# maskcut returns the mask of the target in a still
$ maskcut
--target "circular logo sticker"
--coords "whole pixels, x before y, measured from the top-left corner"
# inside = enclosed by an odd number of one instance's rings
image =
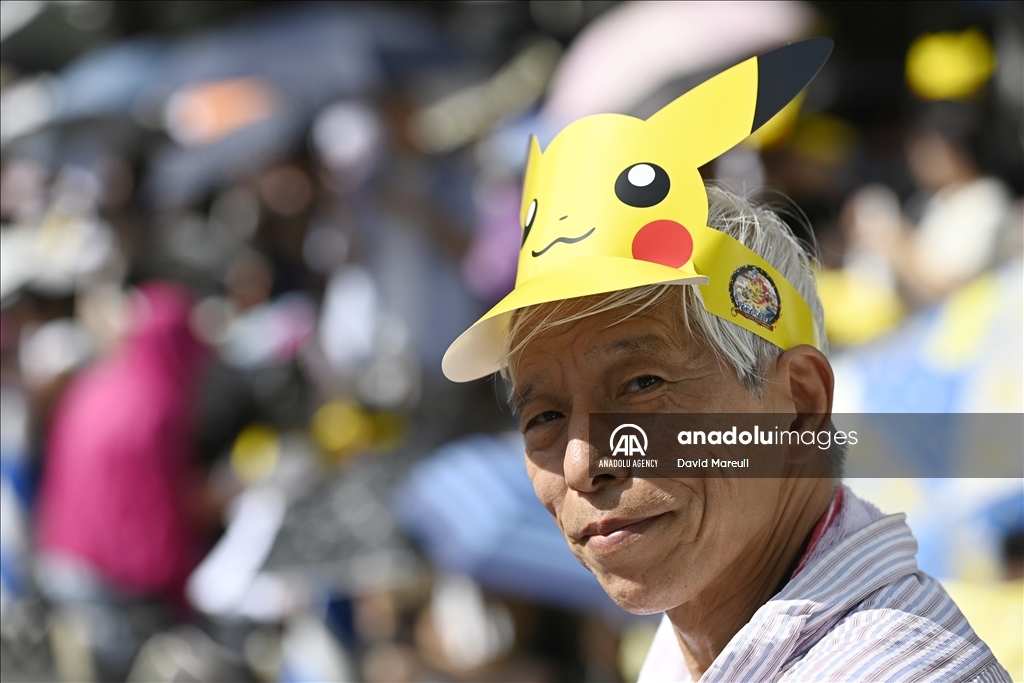
[[[754,265],[744,265],[735,270],[730,281],[730,297],[734,307],[732,311],[733,315],[740,315],[772,331],[781,313],[781,302],[778,290],[771,277],[762,269]]]

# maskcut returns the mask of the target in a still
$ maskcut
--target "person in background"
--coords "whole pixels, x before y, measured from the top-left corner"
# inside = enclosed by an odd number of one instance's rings
[[[980,124],[975,111],[963,103],[941,102],[932,104],[919,118],[907,138],[905,153],[908,167],[919,191],[901,212],[898,200],[890,189],[876,185],[863,188],[851,197],[849,211],[851,240],[854,246],[871,255],[889,269],[895,283],[910,302],[927,305],[938,301],[990,268],[998,261],[1001,238],[1010,221],[1011,191],[1001,180],[984,172],[982,160],[984,153],[978,141]]]
[[[190,299],[184,291],[168,282],[143,285],[130,300],[126,336],[109,354],[73,380],[57,405],[45,446],[44,465],[37,510],[38,581],[46,597],[70,617],[69,628],[56,628],[58,663],[85,619],[91,668],[75,674],[103,679],[124,677],[142,637],[184,610],[183,585],[202,555],[206,542],[206,519],[210,519],[192,437],[193,393],[206,353],[189,328]]]

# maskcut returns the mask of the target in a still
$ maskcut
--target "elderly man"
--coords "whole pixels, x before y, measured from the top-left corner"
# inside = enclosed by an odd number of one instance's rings
[[[788,103],[816,73],[832,48],[829,40],[813,39],[753,58],[709,80],[644,121],[620,115],[596,115],[571,124],[542,152],[532,140],[524,187],[522,248],[516,290],[454,342],[442,363],[448,378],[462,382],[501,370],[512,383],[512,398],[525,438],[527,468],[539,498],[554,517],[572,550],[620,607],[637,614],[665,613],[639,679],[643,681],[941,681],[1009,681],[1009,677],[939,584],[916,568],[914,539],[902,515],[885,516],[840,484],[843,449],[774,444],[780,463],[772,476],[639,476],[618,460],[598,461],[592,414],[773,414],[792,429],[829,433],[834,375],[824,353],[823,318],[808,257],[787,226],[772,212],[702,181],[696,170],[752,133]]]

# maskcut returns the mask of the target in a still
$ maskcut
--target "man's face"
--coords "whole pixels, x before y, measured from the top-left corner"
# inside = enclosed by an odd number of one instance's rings
[[[673,296],[622,323],[622,310],[599,314],[553,329],[531,341],[520,354],[516,382],[521,429],[525,436],[527,469],[538,497],[555,518],[572,551],[620,606],[636,614],[664,611],[688,601],[729,574],[758,569],[744,566],[747,558],[764,557],[771,543],[772,522],[780,513],[786,497],[784,480],[744,478],[645,479],[590,475],[589,414],[638,412],[705,413],[790,412],[792,405],[767,377],[764,398],[756,398],[704,344],[689,336],[681,321],[679,297]]]

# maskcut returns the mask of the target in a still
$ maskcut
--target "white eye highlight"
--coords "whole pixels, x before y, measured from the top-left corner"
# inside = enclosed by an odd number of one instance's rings
[[[654,181],[656,174],[654,168],[648,164],[638,164],[629,169],[627,178],[630,184],[637,187],[645,187],[649,185]]]
[[[537,200],[533,199],[528,208],[524,224],[524,227],[528,229],[532,226],[535,216],[537,208]],[[652,176],[653,178],[653,171]]]

